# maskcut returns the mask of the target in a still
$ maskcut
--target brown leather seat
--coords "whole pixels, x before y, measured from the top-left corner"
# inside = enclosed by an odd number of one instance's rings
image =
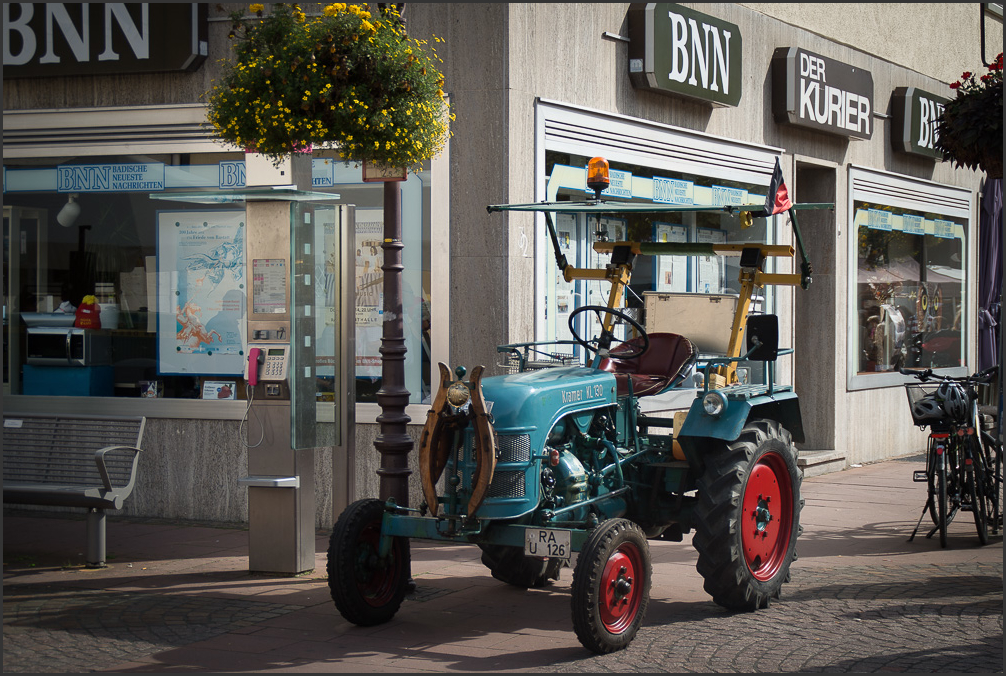
[[[638,397],[656,394],[680,382],[688,368],[696,361],[697,351],[687,338],[673,333],[655,333],[649,335],[650,344],[648,349],[639,359],[618,359],[617,355],[621,352],[631,351],[642,343],[642,338],[638,337],[619,345],[610,352],[612,356],[601,361],[598,368],[615,374],[618,396],[626,396],[629,392],[629,382],[631,378],[633,394]]]

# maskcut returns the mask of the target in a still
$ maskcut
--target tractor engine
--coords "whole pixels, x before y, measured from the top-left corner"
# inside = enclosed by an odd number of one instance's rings
[[[576,366],[481,378],[482,367],[475,368],[469,381],[464,379],[466,371],[459,367],[456,380],[441,364],[442,383],[420,440],[420,469],[426,508],[435,516],[528,521],[536,510],[556,514],[555,522],[583,522],[590,508],[574,506],[605,490],[598,469],[611,464],[616,452],[610,410],[616,407],[614,377],[609,373]],[[446,477],[440,494],[435,490],[442,475]]]

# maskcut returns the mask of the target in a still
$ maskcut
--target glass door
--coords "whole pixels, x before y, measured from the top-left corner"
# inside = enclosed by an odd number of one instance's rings
[[[26,324],[21,318],[22,313],[51,312],[59,308],[60,290],[51,288],[49,280],[47,234],[47,213],[43,210],[4,206],[3,214],[4,258],[4,285],[3,334],[4,346],[3,395],[21,394],[21,355],[25,352]]]

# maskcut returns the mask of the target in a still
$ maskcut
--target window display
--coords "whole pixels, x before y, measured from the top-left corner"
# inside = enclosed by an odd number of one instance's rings
[[[975,333],[975,306],[968,279],[971,227],[972,197],[968,190],[853,166],[849,174],[849,256],[851,267],[849,278],[848,386],[857,389],[901,385],[905,380],[898,370],[904,368],[956,369],[961,375],[967,367]]]
[[[4,394],[229,400],[246,398],[243,375],[247,345],[247,294],[255,288],[256,312],[283,312],[290,270],[270,258],[246,261],[244,202],[204,200],[199,204],[155,200],[156,195],[206,190],[207,194],[244,188],[244,158],[238,153],[21,159],[5,163],[4,218]],[[357,205],[358,284],[358,402],[373,402],[380,387],[381,239],[383,185],[362,183],[361,170],[334,157],[313,158],[313,190],[338,193],[340,203]],[[419,172],[401,184],[405,238],[403,281],[406,346],[406,385],[417,405],[428,398],[430,351],[430,247],[429,172]],[[313,276],[323,320],[314,341],[329,368],[334,357],[323,350],[324,341],[335,329],[329,320],[335,270],[326,267]],[[78,323],[77,312],[89,313],[87,329]]]
[[[963,334],[965,234],[963,221],[901,208],[856,201],[854,205],[854,225],[857,236],[857,281],[859,349],[856,356],[858,374],[889,372],[908,367],[958,367],[965,364]]]
[[[556,219],[560,245],[572,265],[603,266],[606,254],[595,253],[591,245],[598,240],[667,241],[707,243],[774,242],[776,234],[768,219],[758,217],[750,227],[743,227],[738,216],[720,212],[683,212],[676,223],[644,213],[623,219],[602,218],[594,220],[583,215],[563,214]],[[602,193],[602,199],[620,199],[640,203],[697,205],[748,204],[764,202],[766,187],[747,183],[628,164],[608,158],[613,185]],[[737,296],[740,258],[713,256],[654,256],[639,259],[633,273],[633,281],[626,299],[627,308],[641,314],[645,308],[644,294],[670,292]],[[607,284],[597,281],[565,282],[553,267],[545,266],[544,301],[547,320],[542,340],[560,339],[569,333],[565,323],[576,306],[605,304]],[[589,158],[556,151],[546,151],[546,200],[578,200],[594,197],[586,186],[586,168]],[[588,334],[596,333],[599,326],[578,327]],[[643,318],[647,326],[655,322],[655,318]]]

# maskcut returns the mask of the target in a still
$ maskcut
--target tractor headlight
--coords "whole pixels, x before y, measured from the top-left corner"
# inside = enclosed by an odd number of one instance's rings
[[[460,381],[456,381],[448,387],[447,398],[449,403],[456,408],[460,408],[466,405],[470,399],[470,391],[466,385]]]
[[[721,415],[726,411],[728,404],[727,398],[722,392],[716,391],[710,391],[704,396],[702,401],[705,412],[710,416],[717,417]]]

